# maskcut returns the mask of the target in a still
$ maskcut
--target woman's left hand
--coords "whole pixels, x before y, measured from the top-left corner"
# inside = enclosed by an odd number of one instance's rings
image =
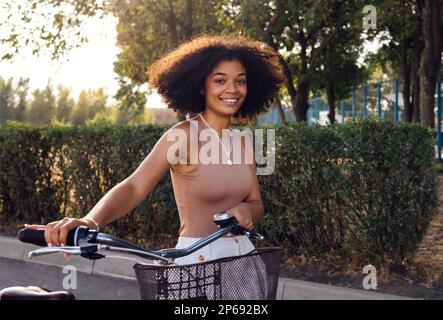
[[[251,213],[247,204],[243,203],[240,203],[240,204],[228,210],[231,214],[233,216],[237,219],[239,225],[250,230],[254,229],[253,228],[253,221]]]

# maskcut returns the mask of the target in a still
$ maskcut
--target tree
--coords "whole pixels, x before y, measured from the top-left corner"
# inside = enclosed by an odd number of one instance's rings
[[[16,89],[16,94],[18,98],[18,102],[15,111],[14,119],[17,121],[24,122],[26,121],[26,111],[28,104],[29,79],[24,79],[20,78]]]
[[[7,81],[3,80],[0,76],[0,124],[5,122],[9,120],[13,120],[23,122],[25,121],[26,114],[26,110],[28,102],[27,100],[28,92],[29,79],[24,79],[20,78],[16,86],[14,86],[13,79],[11,78]]]
[[[435,127],[434,113],[435,97],[435,84],[440,75],[441,57],[443,47],[442,42],[442,24],[441,20],[442,2],[441,0],[423,0],[425,1],[423,9],[423,25],[424,47],[421,61],[420,72],[420,86],[421,90],[420,99],[420,107],[421,123],[430,127]]]
[[[12,78],[5,80],[0,77],[0,124],[4,123],[9,120],[13,120],[14,108],[14,92]]]
[[[218,22],[217,9],[223,1],[208,0],[138,0],[134,1],[120,0],[110,9],[118,17],[119,21],[117,28],[118,33],[117,42],[122,49],[114,65],[114,70],[119,76],[120,88],[116,96],[122,108],[135,108],[141,112],[146,104],[146,93],[150,89],[146,87],[147,78],[145,74],[148,66],[174,48],[181,42],[203,32],[212,31],[223,31],[223,26]]]
[[[418,97],[420,90],[419,81],[419,63],[423,48],[422,26],[421,28],[423,0],[412,0],[397,2],[386,0],[377,2],[378,13],[377,30],[368,36],[373,39],[377,38],[383,45],[379,51],[369,60],[378,65],[382,65],[385,70],[387,67],[392,68],[401,85],[401,91],[404,103],[403,121],[408,122],[419,122],[419,101]]]
[[[440,78],[442,45],[442,35],[443,15],[441,14],[443,1],[439,0],[432,1],[422,0],[409,0],[399,2],[385,0],[376,2],[382,13],[379,18],[376,36],[385,43],[378,53],[374,63],[391,67],[400,80],[404,106],[403,120],[409,122],[420,122],[428,126],[434,127],[435,83]]]
[[[236,1],[237,8],[240,14],[232,17],[246,34],[256,37],[266,42],[275,49],[282,51],[281,60],[287,80],[287,90],[290,96],[293,109],[297,121],[307,121],[308,100],[313,74],[322,54],[330,44],[336,44],[342,42],[341,37],[356,27],[356,23],[361,21],[361,13],[356,1],[267,1],[263,0],[259,1],[246,0],[248,1]],[[293,83],[296,82],[296,89]]]
[[[229,26],[235,26],[236,30],[245,35],[265,42],[273,48],[276,52],[280,54],[279,58],[286,80],[285,85],[291,101],[292,109],[295,110],[297,91],[294,85],[294,68],[295,70],[294,58],[295,54],[289,53],[284,56],[280,51],[286,49],[284,32],[287,24],[286,19],[287,13],[283,8],[280,1],[273,2],[264,0],[258,1],[246,0],[248,1],[232,1],[227,5],[223,7],[224,13],[224,25]]]
[[[0,45],[3,52],[0,56],[0,60],[12,59],[18,54],[24,50],[31,49],[32,53],[37,55],[46,50],[50,50],[52,58],[56,59],[60,58],[68,51],[82,44],[88,40],[81,35],[84,22],[92,16],[104,16],[106,13],[106,0],[21,0],[17,1],[2,1],[0,5],[0,28],[2,31],[0,38]]]
[[[312,79],[312,87],[317,90],[317,95],[325,92],[329,110],[328,117],[331,124],[335,123],[336,101],[349,97],[353,87],[363,82],[367,77],[367,71],[362,67],[357,65],[357,60],[361,52],[362,42],[359,32],[356,32],[357,29],[353,29],[352,31],[342,34],[340,42],[327,45],[324,50],[319,59],[319,65],[314,68]]]
[[[96,90],[81,90],[76,106],[74,108],[72,116],[72,125],[82,125],[86,124],[86,121],[93,119],[95,115],[105,110],[107,101],[107,97],[103,89]]]
[[[55,116],[58,122],[66,123],[70,122],[72,113],[75,106],[75,103],[74,99],[70,97],[70,90],[60,85],[58,89],[57,103],[55,112]]]
[[[37,89],[33,91],[33,99],[31,100],[29,109],[27,111],[27,118],[29,122],[33,125],[49,125],[53,116],[55,108],[55,98],[50,82],[44,90]]]
[[[145,108],[141,114],[138,110],[128,109],[130,110],[119,108],[116,111],[115,123],[119,124],[123,124],[138,125],[154,123],[155,121],[155,116],[151,109]]]

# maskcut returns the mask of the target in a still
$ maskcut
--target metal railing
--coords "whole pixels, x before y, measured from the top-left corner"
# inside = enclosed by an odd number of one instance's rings
[[[372,83],[357,87],[352,90],[352,94],[349,98],[337,102],[336,107],[336,119],[337,123],[341,124],[353,119],[362,119],[370,117],[393,121],[400,122],[402,118],[404,110],[404,102],[400,91],[402,83],[395,79],[394,80]],[[329,122],[327,115],[329,113],[327,100],[323,97],[316,97],[308,101],[309,107],[307,116],[309,125],[317,124],[326,126]],[[442,102],[441,81],[437,81],[435,93],[435,126],[437,137],[436,156],[440,161],[442,158],[443,136],[442,133]],[[277,108],[273,107],[265,114],[258,117],[258,124],[262,125],[280,123],[280,117]],[[295,121],[295,117],[292,111],[288,108],[284,108],[285,115],[287,121]]]

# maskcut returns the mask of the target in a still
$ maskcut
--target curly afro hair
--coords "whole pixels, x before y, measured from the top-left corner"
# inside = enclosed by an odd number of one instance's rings
[[[232,35],[209,35],[205,34],[183,43],[177,48],[151,65],[147,72],[150,87],[157,90],[169,107],[181,113],[195,113],[202,112],[205,107],[205,100],[200,91],[204,86],[206,78],[217,65],[224,61],[238,60],[246,69],[248,90],[244,103],[234,117],[249,117],[264,111],[272,104],[274,97],[285,80],[278,54],[269,46],[262,42],[248,39],[242,36]]]

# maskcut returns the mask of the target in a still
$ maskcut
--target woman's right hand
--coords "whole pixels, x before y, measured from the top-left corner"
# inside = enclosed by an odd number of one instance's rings
[[[71,218],[65,217],[64,219],[48,223],[47,225],[32,225],[24,224],[25,228],[36,229],[45,229],[44,234],[45,240],[49,246],[63,246],[66,244],[69,231],[78,227],[79,226],[86,226],[92,229],[96,227],[91,225],[91,221],[85,219]]]

